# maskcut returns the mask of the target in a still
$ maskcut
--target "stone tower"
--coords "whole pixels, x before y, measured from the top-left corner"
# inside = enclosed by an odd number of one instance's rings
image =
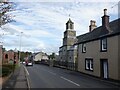
[[[68,63],[68,52],[73,45],[74,45],[76,38],[76,31],[74,29],[74,24],[71,20],[70,17],[66,24],[66,29],[64,33],[63,41],[63,45],[62,45],[59,50],[59,54],[60,58],[59,56],[60,59],[58,59],[62,62],[65,62],[65,63],[62,63],[66,65],[66,63],[67,61]]]
[[[76,36],[76,31],[74,29],[74,24],[71,20],[70,17],[66,24],[66,31],[64,32],[63,45],[65,45],[70,46],[74,44]]]

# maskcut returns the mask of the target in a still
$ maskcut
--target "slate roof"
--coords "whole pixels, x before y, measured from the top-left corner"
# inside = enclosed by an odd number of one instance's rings
[[[38,53],[34,53],[34,57],[35,56],[38,54],[46,55],[47,57],[47,54],[43,52],[36,52]]]
[[[78,40],[77,44],[78,43],[82,43],[91,41],[99,39],[103,37],[112,36],[113,35],[120,34],[120,18],[118,19],[117,19],[109,23],[109,26],[111,27],[105,27],[101,26],[97,28],[96,28],[92,31],[82,35],[77,36]]]

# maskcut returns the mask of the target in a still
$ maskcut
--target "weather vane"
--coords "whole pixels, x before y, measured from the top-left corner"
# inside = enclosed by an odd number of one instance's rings
[[[69,19],[71,15],[69,13]]]

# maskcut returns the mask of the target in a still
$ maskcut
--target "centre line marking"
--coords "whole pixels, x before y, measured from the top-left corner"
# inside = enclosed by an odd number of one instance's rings
[[[80,85],[68,79],[61,76],[60,78],[61,78],[69,82],[78,86],[80,86]]]
[[[46,71],[54,75],[55,75],[57,74],[50,71]]]
[[[53,75],[56,75],[56,73],[49,71],[45,69],[42,69],[42,70],[47,72]]]

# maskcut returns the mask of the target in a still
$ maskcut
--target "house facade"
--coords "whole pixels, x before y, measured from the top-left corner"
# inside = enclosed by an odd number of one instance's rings
[[[93,29],[91,31],[91,27],[88,33],[81,35],[77,37],[78,39],[78,71],[83,73],[91,75],[102,78],[107,79],[116,80],[120,81],[120,19],[115,20],[111,22],[109,22],[109,16],[107,14],[107,9],[104,9],[104,16],[102,18],[102,26],[98,27],[97,28],[95,24],[91,24],[93,25]]]
[[[45,53],[41,52],[37,52],[39,53],[35,53],[33,56],[33,61],[38,62],[42,60],[48,60],[48,57]]]
[[[18,64],[18,52],[12,51],[14,50],[10,50],[8,51],[4,51],[2,55],[3,55],[2,58],[3,56],[3,61],[1,61],[5,64],[9,63],[10,61],[14,61],[15,60]]]

